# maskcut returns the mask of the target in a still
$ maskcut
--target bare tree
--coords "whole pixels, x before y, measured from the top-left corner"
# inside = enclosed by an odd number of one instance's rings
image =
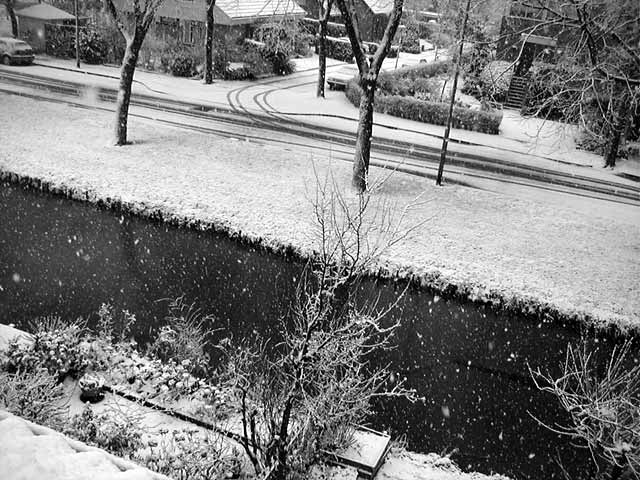
[[[145,37],[154,20],[155,14],[163,0],[132,0],[131,4],[130,0],[124,1],[124,6],[119,10],[113,0],[103,0],[105,8],[112,18],[118,30],[126,42],[126,46],[120,73],[120,82],[117,95],[116,106],[115,145],[127,145],[127,130],[128,116],[133,78],[140,51]]]
[[[638,107],[640,100],[640,3],[635,0],[620,0],[613,2],[603,2],[599,0],[571,0],[567,2],[536,0],[518,0],[517,5],[533,18],[537,19],[523,36],[537,35],[547,31],[556,31],[561,52],[555,60],[561,69],[549,72],[549,78],[539,79],[544,85],[554,81],[555,94],[543,99],[534,107],[541,111],[548,110],[550,105],[562,97],[566,99],[563,109],[563,120],[581,123],[583,127],[602,139],[605,166],[614,167],[621,140],[631,121],[633,115],[639,116]],[[599,127],[594,131],[592,122],[588,122],[588,112],[600,118]]]
[[[621,347],[616,347],[604,365],[598,361],[597,352],[589,352],[587,346],[575,347],[569,344],[561,375],[556,378],[549,374],[543,374],[539,369],[531,372],[534,382],[539,389],[554,395],[572,419],[569,426],[551,426],[537,421],[557,433],[570,437],[584,448],[588,448],[599,473],[597,478],[615,480],[636,478],[640,477],[640,364],[634,361],[632,342],[627,340]]]
[[[298,300],[283,323],[282,340],[273,344],[267,340],[261,340],[231,351],[229,358],[229,378],[238,396],[241,407],[243,433],[241,442],[257,473],[262,478],[284,479],[293,471],[303,471],[315,460],[320,450],[335,450],[348,444],[354,426],[369,413],[371,399],[378,396],[395,395],[413,399],[413,394],[398,384],[385,389],[389,376],[388,368],[376,368],[368,365],[367,358],[375,349],[388,347],[389,338],[397,325],[383,326],[382,319],[385,313],[372,306],[365,311],[356,308],[350,296],[358,282],[385,249],[403,239],[412,229],[402,229],[400,220],[392,218],[390,209],[383,207],[368,213],[371,199],[369,194],[358,195],[354,204],[326,183],[318,188],[314,208],[319,248],[299,288]]]
[[[11,23],[12,30],[12,34],[14,38],[18,38],[18,24],[17,19],[15,13],[15,0],[3,0],[2,3],[5,7],[6,11]]]
[[[213,80],[213,49],[214,27],[214,11],[216,0],[207,0],[206,23],[205,53],[205,84],[211,84]]]
[[[383,37],[373,56],[369,58],[365,52],[362,43],[359,25],[356,15],[355,0],[336,0],[341,13],[359,71],[359,83],[362,90],[362,94],[359,109],[359,118],[354,156],[352,184],[357,191],[362,192],[366,191],[369,165],[373,122],[373,114],[374,98],[378,80],[378,76],[383,62],[390,50],[392,42],[398,28],[402,15],[404,0],[394,0],[393,5]]]
[[[319,68],[317,90],[317,97],[325,98],[326,59],[327,57],[327,45],[328,23],[333,5],[333,0],[319,0],[319,9],[318,52]]]

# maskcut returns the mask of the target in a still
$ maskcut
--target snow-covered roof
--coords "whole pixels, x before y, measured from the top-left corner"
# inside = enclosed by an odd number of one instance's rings
[[[377,14],[388,14],[392,11],[394,2],[391,0],[363,0],[366,5],[368,6],[372,13]]]
[[[73,15],[49,4],[43,3],[39,3],[22,9],[15,12],[17,16],[45,20],[72,20],[76,18]]]
[[[304,16],[305,12],[298,4],[295,0],[217,0],[215,8],[220,11],[234,23],[245,23],[249,20],[272,17],[293,16]]]

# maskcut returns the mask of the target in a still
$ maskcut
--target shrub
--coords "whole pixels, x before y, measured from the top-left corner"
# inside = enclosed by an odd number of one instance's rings
[[[149,449],[143,452],[138,452],[134,460],[153,471],[176,479],[207,480],[234,478],[238,478],[241,471],[240,452],[233,447],[229,447],[219,434],[210,433],[203,436],[195,429],[187,430],[161,430],[159,438],[148,442]]]
[[[133,453],[143,446],[141,439],[142,435],[141,419],[130,413],[125,413],[121,408],[112,408],[107,412],[96,414],[88,403],[81,413],[73,416],[64,429],[64,433],[85,443],[102,448],[120,457],[131,457]]]
[[[467,55],[463,55],[464,85],[462,91],[478,98],[483,98],[489,95],[484,91],[481,81],[481,76],[491,60],[491,51],[486,43],[481,41],[475,43],[470,51]]]
[[[530,71],[530,78],[522,109],[523,113],[527,115],[533,115],[551,120],[559,120],[574,123],[579,122],[579,110],[574,108],[581,103],[582,80],[572,80],[574,74],[569,67],[544,63],[534,63]]]
[[[268,22],[259,26],[254,35],[254,39],[263,44],[254,44],[263,58],[270,67],[270,73],[278,75],[287,75],[294,72],[294,64],[289,60],[293,55],[298,53],[296,49],[300,42],[301,36],[298,22],[289,20],[290,21]],[[303,53],[307,53],[306,48]]]
[[[386,75],[390,75],[393,78],[408,78],[412,80],[419,78],[429,78],[448,73],[451,66],[451,62],[444,60],[427,63],[421,63],[415,66],[405,67],[389,72],[385,72]]]
[[[424,96],[427,92],[434,97],[438,95],[439,87],[439,82],[435,77],[449,71],[450,63],[446,61],[441,61],[430,63],[422,63],[416,66],[406,67],[392,71],[380,73],[378,80],[378,91],[384,95],[389,95],[412,96],[419,92]]]
[[[79,377],[87,368],[91,367],[90,345],[83,341],[84,325],[78,322],[65,324],[55,317],[38,320],[35,325],[35,332],[33,336],[33,343],[29,344],[22,343],[16,340],[10,342],[2,363],[5,370],[11,373],[32,372],[44,368],[61,382],[68,375]]]
[[[46,40],[45,47],[45,52],[50,55],[57,57],[70,58],[75,56],[75,31],[74,27],[68,26],[49,24],[45,24],[45,36]]]
[[[537,370],[529,370],[537,389],[553,395],[567,414],[565,424],[546,425],[538,419],[538,422],[555,433],[566,436],[569,442],[579,448],[587,448],[597,474],[590,478],[617,480],[637,478],[640,473],[640,367],[637,348],[630,339],[615,347],[608,358],[596,349],[591,349],[583,339],[580,345],[568,345],[565,360],[560,366],[561,375],[557,376]]]
[[[209,339],[209,333],[216,318],[210,315],[204,315],[192,304],[187,304],[181,296],[169,303],[169,312],[166,318],[167,324],[160,329],[160,333],[149,349],[149,354],[166,362],[172,360],[180,364],[186,361],[190,366],[190,373],[197,372],[202,373],[206,370],[209,359],[206,349]]]
[[[401,51],[409,53],[416,54],[420,53],[420,28],[415,18],[408,17],[405,22],[406,29],[401,43]]]
[[[418,20],[416,22],[417,25],[419,38],[426,39],[432,41],[435,36],[437,36],[440,31],[440,25],[435,22],[429,22]]]
[[[381,113],[385,113],[407,119],[439,125],[446,125],[448,110],[448,104],[444,103],[424,101],[409,96],[389,95],[381,95],[374,101],[374,110]],[[499,134],[499,128],[502,118],[502,112],[474,110],[466,108],[454,107],[452,121],[452,127],[462,129],[477,131],[484,133]],[[359,105],[362,91],[357,81],[353,80],[347,84],[345,91],[346,96],[355,106]]]
[[[56,376],[52,375],[45,369],[36,369],[29,371],[22,371],[15,373],[9,373],[5,371],[0,371],[0,408],[33,422],[57,428],[61,425],[64,418],[65,410],[62,405],[64,397],[63,386],[58,383]]]
[[[328,35],[334,37],[342,37],[347,35],[346,28],[344,24],[337,23],[333,22],[328,22],[327,27]]]
[[[102,36],[101,32],[91,29],[83,29],[81,31],[79,49],[81,58],[85,63],[92,64],[102,64],[108,61],[109,45],[106,39]]]
[[[103,32],[92,27],[82,26],[79,31],[80,35],[79,40],[79,49],[80,59],[85,62],[91,64],[100,64],[108,61],[110,46],[109,41],[103,34]],[[45,50],[47,54],[58,57],[67,58],[75,58],[75,27],[60,25],[46,24],[46,39]]]
[[[174,57],[171,60],[169,70],[173,76],[182,77],[192,77],[198,73],[197,66],[199,62],[192,54],[186,51],[182,51],[180,52],[176,52]]]
[[[332,58],[340,61],[349,62],[353,62],[353,53],[350,42],[351,41],[343,39],[327,36],[327,43],[326,54],[328,58]]]
[[[513,75],[513,67],[511,62],[503,61],[490,61],[484,68],[479,76],[475,90],[482,97],[486,97],[496,102],[502,102],[506,101],[510,83]],[[469,91],[470,95],[475,92]]]
[[[262,51],[263,58],[271,65],[271,73],[282,76],[292,74],[295,70],[295,66],[290,59],[290,55],[286,52],[277,48],[273,49],[266,46]]]

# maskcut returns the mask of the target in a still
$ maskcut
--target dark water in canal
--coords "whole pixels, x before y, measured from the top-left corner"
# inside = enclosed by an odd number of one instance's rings
[[[56,314],[70,318],[93,315],[104,301],[133,312],[147,328],[162,322],[167,304],[157,300],[182,295],[219,319],[237,337],[254,329],[264,332],[277,329],[277,319],[286,311],[302,267],[299,263],[243,245],[216,234],[186,230],[7,185],[0,185],[0,322],[22,325],[36,316]],[[443,299],[427,291],[410,290],[391,315],[403,321],[397,335],[397,348],[378,357],[381,362],[391,361],[395,372],[426,399],[414,405],[399,400],[379,405],[370,426],[388,431],[395,436],[406,435],[411,450],[454,453],[452,457],[463,469],[502,473],[518,479],[562,479],[555,458],[560,458],[573,479],[590,478],[588,454],[570,447],[566,441],[536,424],[531,413],[549,423],[566,421],[553,398],[538,392],[529,380],[527,366],[555,369],[564,356],[567,340],[577,340],[576,331],[556,325],[537,324],[459,300]],[[391,301],[403,288],[389,281],[364,288],[381,296],[381,304]]]

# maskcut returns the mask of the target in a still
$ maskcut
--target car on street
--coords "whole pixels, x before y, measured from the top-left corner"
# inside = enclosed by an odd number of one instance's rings
[[[0,62],[5,65],[18,64],[29,64],[33,62],[35,55],[31,46],[27,43],[21,40],[9,37],[0,37]]]
[[[359,74],[358,67],[354,65],[348,65],[340,68],[334,72],[327,75],[327,82],[331,90],[344,89],[349,81]]]

